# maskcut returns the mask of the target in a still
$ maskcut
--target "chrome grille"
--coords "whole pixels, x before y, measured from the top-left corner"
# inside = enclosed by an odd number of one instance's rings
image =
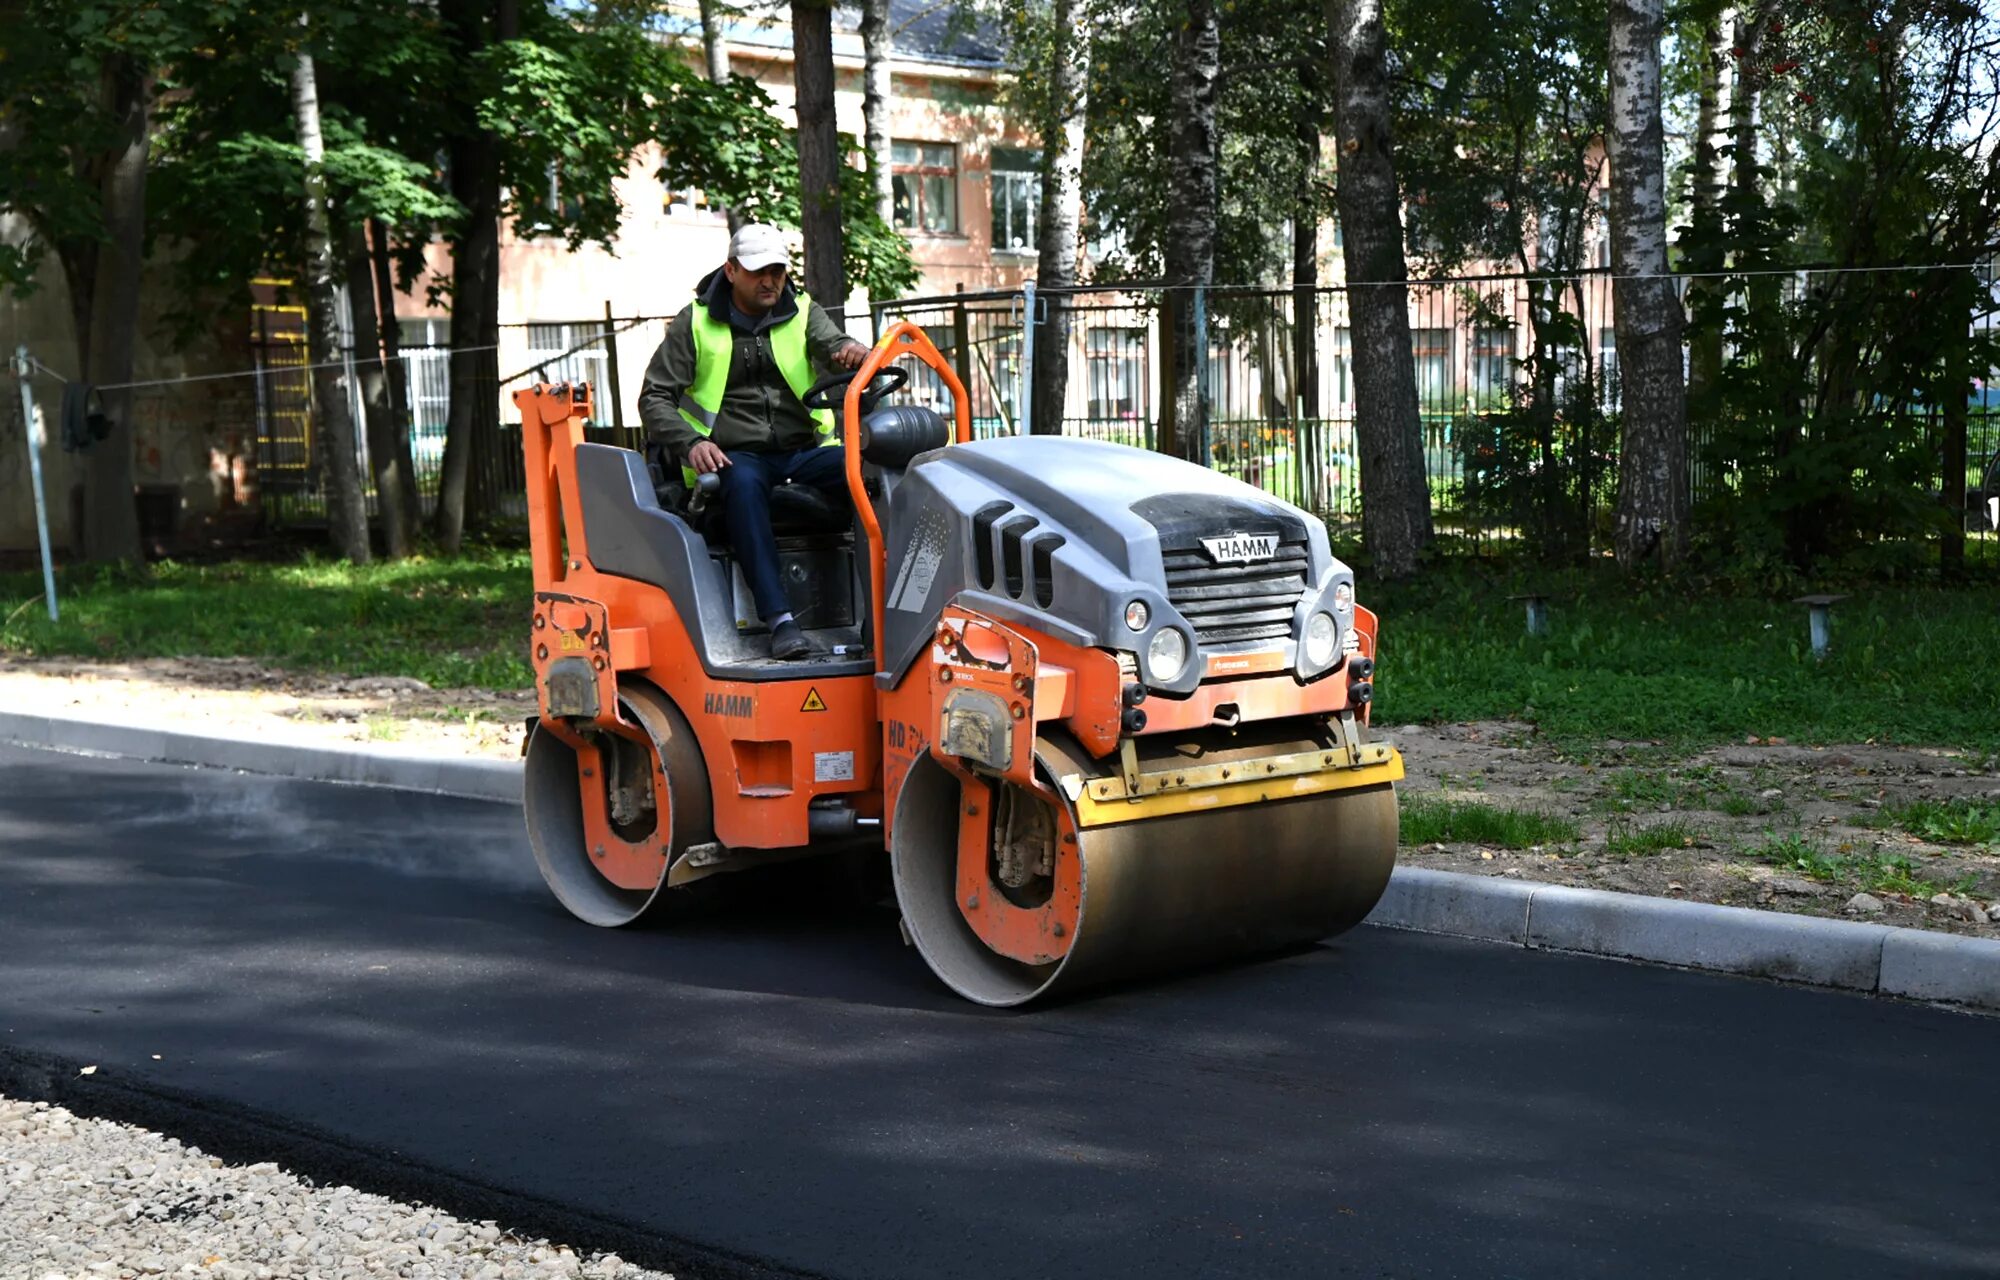
[[[1285,541],[1271,560],[1247,564],[1216,565],[1201,549],[1163,551],[1168,600],[1192,624],[1201,645],[1221,645],[1289,638],[1295,609],[1306,589],[1309,555],[1305,542]]]

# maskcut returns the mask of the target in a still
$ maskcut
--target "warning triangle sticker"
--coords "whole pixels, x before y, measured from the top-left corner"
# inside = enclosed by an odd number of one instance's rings
[[[810,687],[802,707],[802,712],[822,712],[826,710],[826,705],[815,687]]]

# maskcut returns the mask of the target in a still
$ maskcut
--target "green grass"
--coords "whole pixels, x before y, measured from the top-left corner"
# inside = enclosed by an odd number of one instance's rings
[[[1621,858],[1649,855],[1690,846],[1702,835],[1700,831],[1684,821],[1668,820],[1640,826],[1614,819],[1607,831],[1606,854]]]
[[[1884,808],[1871,817],[1871,825],[1892,825],[1934,843],[1976,845],[2000,843],[2000,802],[1982,802],[1965,798],[1947,801],[1920,800],[1908,804]]]
[[[1435,843],[1471,843],[1511,849],[1523,849],[1572,842],[1579,837],[1578,825],[1566,818],[1538,811],[1510,809],[1476,802],[1435,800],[1420,794],[1405,794],[1400,803],[1401,843],[1412,846]]]
[[[1778,737],[1804,744],[1887,742],[1947,746],[1985,756],[2000,751],[2000,681],[1993,678],[1993,655],[2000,652],[2000,616],[1992,583],[1958,589],[1846,584],[1851,597],[1834,608],[1832,654],[1822,662],[1811,658],[1805,608],[1786,601],[1717,592],[1686,583],[1633,589],[1608,566],[1587,572],[1509,577],[1462,567],[1427,571],[1409,584],[1361,589],[1364,603],[1381,615],[1374,712],[1382,724],[1518,718],[1535,724],[1543,738],[1574,758],[1653,764],[1723,741]],[[1549,635],[1526,636],[1522,605],[1505,597],[1532,586],[1551,594]]]
[[[1942,891],[1966,893],[1978,885],[1978,875],[1969,874],[1949,883],[1940,883],[1920,874],[1910,858],[1900,855],[1842,853],[1828,850],[1822,842],[1797,833],[1781,837],[1768,836],[1764,842],[1748,851],[1753,858],[1824,883],[1856,887],[1873,892],[1887,892],[1925,898]]]
[[[1676,770],[1648,769],[1621,769],[1607,775],[1605,789],[1592,803],[1599,812],[1619,814],[1641,811],[1705,809],[1720,807],[1740,794],[1720,778],[1719,770],[1709,765]]]
[[[199,566],[162,562],[144,580],[86,569],[65,569],[59,580],[60,623],[51,624],[39,604],[39,574],[0,574],[0,655],[75,656],[107,660],[193,656],[250,658],[297,670],[413,676],[437,687],[523,688],[531,683],[526,637],[532,590],[526,551],[482,550],[451,558],[421,558],[361,567],[309,557],[289,563],[239,562]]]

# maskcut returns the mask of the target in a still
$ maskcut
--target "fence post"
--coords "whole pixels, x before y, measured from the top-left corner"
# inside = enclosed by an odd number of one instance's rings
[[[1035,282],[1025,281],[1022,288],[1023,306],[1021,333],[1021,366],[1016,386],[1016,433],[1023,436],[1032,435],[1034,338],[1035,318]]]
[[[1179,425],[1174,383],[1179,354],[1177,329],[1179,304],[1176,293],[1170,288],[1164,288],[1159,295],[1160,351],[1158,382],[1159,423],[1155,443],[1156,451],[1179,457]]]
[[[607,353],[607,368],[614,434],[614,438],[622,447],[633,447],[633,442],[627,440],[622,409],[622,396],[616,330],[612,303],[608,298],[604,304],[604,342]]]
[[[29,458],[47,610],[51,622],[57,622],[59,618],[52,564],[52,557],[41,460],[42,433],[37,430],[35,407],[30,379],[32,366],[27,346],[23,344],[17,348],[14,364],[19,382],[23,416],[24,440]]]
[[[1212,467],[1210,412],[1206,296],[1206,287],[1197,283],[1193,291],[1193,338],[1195,346],[1195,373],[1198,462],[1204,467]]]
[[[961,297],[956,303],[953,310],[953,356],[957,374],[967,402],[968,419],[972,415],[973,380],[970,347],[969,319],[965,302]],[[964,292],[961,284],[958,292]]]

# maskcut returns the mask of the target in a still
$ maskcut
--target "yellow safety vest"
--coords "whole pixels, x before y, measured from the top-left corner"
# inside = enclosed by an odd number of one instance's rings
[[[693,384],[682,395],[678,407],[683,419],[702,437],[711,435],[725,392],[733,353],[735,333],[731,325],[715,318],[707,305],[698,301],[693,310],[693,338],[696,355],[696,374]],[[767,331],[775,361],[792,392],[801,399],[815,382],[806,347],[810,299],[802,292],[796,294],[797,312],[791,319]],[[810,410],[819,447],[838,446],[833,415],[830,410]],[[697,473],[690,467],[682,466],[683,482],[692,489]]]

